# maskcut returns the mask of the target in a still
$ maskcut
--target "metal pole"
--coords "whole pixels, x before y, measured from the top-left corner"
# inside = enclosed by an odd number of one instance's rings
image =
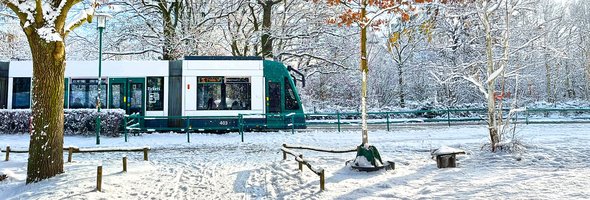
[[[528,126],[529,122],[529,113],[528,109],[525,108],[526,117],[525,121],[526,119],[526,123]]]
[[[387,126],[387,130],[389,133],[390,129],[390,122],[389,117],[390,119],[389,114],[388,112],[386,115],[387,123],[386,121]]]
[[[125,142],[128,142],[127,126],[127,116],[124,116],[124,125],[123,123],[124,127],[123,125],[124,136]]]
[[[337,112],[337,120],[338,132],[342,131],[341,130],[340,123],[340,114],[338,110]]]
[[[244,132],[243,127],[244,126],[243,122],[244,124],[243,119],[243,115],[241,114],[238,115],[239,130],[241,138],[241,142],[244,142]]]
[[[451,126],[450,121],[450,108],[447,108],[447,116],[448,126],[450,127]]]
[[[102,68],[101,64],[102,58],[102,39],[103,27],[98,27],[99,33],[99,58],[98,62],[99,66],[98,71],[98,86],[97,103],[97,107],[98,115],[96,123],[96,144],[99,145],[100,143],[100,139],[101,119],[100,115],[101,107],[100,97],[101,89],[101,76],[102,76],[101,72]]]
[[[189,129],[191,129],[190,120],[190,116],[187,116],[186,130],[187,138],[187,143],[190,143],[190,134]]]
[[[291,131],[293,135],[294,133],[294,125],[295,127],[294,120],[294,115],[295,114],[291,115]]]

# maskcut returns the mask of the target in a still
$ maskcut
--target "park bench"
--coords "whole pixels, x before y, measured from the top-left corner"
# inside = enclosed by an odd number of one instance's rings
[[[460,149],[450,147],[446,146],[441,146],[441,147],[431,152],[432,157],[437,159],[436,160],[438,169],[439,168],[453,168],[457,166],[456,163],[456,155],[459,154],[465,154],[465,151]]]

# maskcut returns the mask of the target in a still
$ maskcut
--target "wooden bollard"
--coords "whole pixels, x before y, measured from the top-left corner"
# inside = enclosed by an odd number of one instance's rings
[[[7,146],[6,149],[6,156],[5,161],[9,161],[10,147],[11,146]]]
[[[68,150],[68,162],[72,162],[73,147],[69,147]]]
[[[287,158],[287,153],[284,151],[282,151],[283,155],[283,160],[286,160]],[[285,148],[286,148],[286,144],[281,145]]]
[[[125,155],[122,160],[123,162],[123,172],[127,172],[127,158]]]
[[[299,166],[299,170],[302,171],[303,170],[303,166],[302,162],[300,162],[298,161]],[[299,159],[300,157],[302,161],[303,159],[303,155],[299,155]]]
[[[320,190],[323,191],[325,190],[325,174],[323,169],[322,169],[319,176],[320,176]]]
[[[144,161],[148,161],[148,148],[146,147],[147,148],[143,148],[144,157]]]
[[[102,165],[97,167],[97,191],[102,191],[102,187],[100,186],[102,186],[101,182],[102,184]]]

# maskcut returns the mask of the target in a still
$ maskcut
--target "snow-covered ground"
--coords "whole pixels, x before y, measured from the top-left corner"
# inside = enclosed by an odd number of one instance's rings
[[[384,160],[396,161],[396,170],[370,173],[353,171],[344,165],[345,161],[354,158],[355,153],[333,154],[298,150],[312,165],[326,169],[326,190],[320,193],[318,176],[305,167],[302,173],[297,170],[298,166],[291,155],[285,162],[280,151],[281,144],[286,143],[337,149],[351,148],[361,143],[360,131],[342,132],[328,132],[312,131],[293,134],[289,132],[245,133],[245,142],[241,143],[239,134],[191,134],[191,144],[187,143],[185,134],[147,134],[131,137],[129,142],[125,143],[122,138],[101,138],[101,147],[151,147],[150,160],[145,162],[141,153],[100,153],[74,154],[74,162],[65,164],[65,173],[54,178],[29,185],[24,184],[26,173],[26,154],[11,154],[11,162],[0,161],[0,172],[8,175],[10,179],[0,182],[0,199],[398,199],[441,198],[482,199],[590,199],[590,124],[571,124],[567,125],[521,125],[518,135],[528,148],[523,152],[515,154],[489,152],[481,147],[488,140],[485,126],[473,126],[393,128],[393,132],[379,131],[370,132],[369,141],[378,148]],[[459,156],[458,168],[438,169],[429,151],[442,145],[446,145],[465,150],[467,155]],[[0,135],[0,145],[3,149],[8,144],[14,149],[26,149],[28,145],[28,135]],[[66,137],[64,146],[96,147],[94,137]],[[103,164],[103,192],[96,192],[96,165]],[[125,155],[129,156],[128,173],[121,173],[121,159]]]

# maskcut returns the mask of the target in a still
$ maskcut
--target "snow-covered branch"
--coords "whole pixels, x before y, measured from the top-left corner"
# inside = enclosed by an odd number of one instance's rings
[[[72,21],[65,26],[65,32],[66,36],[72,31],[86,22],[92,22],[92,18],[94,15],[96,9],[95,7],[91,7],[91,8],[81,10],[74,18]]]

